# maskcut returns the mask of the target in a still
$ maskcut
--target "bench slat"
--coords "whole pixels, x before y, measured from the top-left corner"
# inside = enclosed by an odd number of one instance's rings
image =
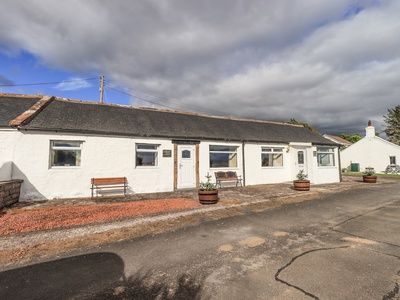
[[[126,178],[124,177],[116,177],[114,178],[92,178],[91,181],[92,184],[115,184],[124,183],[126,182]]]
[[[127,182],[127,181],[126,177],[113,177],[109,178],[91,178],[91,182],[92,188],[91,186],[92,193],[92,197],[93,199],[94,190],[107,189],[114,189],[123,188],[124,190],[124,195],[126,194]]]

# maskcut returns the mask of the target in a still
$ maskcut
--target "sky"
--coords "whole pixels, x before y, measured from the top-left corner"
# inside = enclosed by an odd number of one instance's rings
[[[400,1],[396,0],[241,0],[134,0],[73,0],[65,1],[43,0],[2,0],[0,4],[0,92],[49,95],[78,100],[99,101],[99,77],[105,76],[104,102],[124,105],[145,106],[195,112],[205,114],[258,119],[283,122],[292,119],[310,124],[323,134],[358,133],[364,136],[368,120],[372,121],[378,133],[386,127],[382,116],[400,103]]]

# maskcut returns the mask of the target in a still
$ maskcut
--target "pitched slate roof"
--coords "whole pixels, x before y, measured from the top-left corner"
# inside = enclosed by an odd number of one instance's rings
[[[321,145],[338,145],[300,126],[281,123],[255,120],[216,117],[173,111],[95,103],[78,101],[57,98],[52,101],[28,123],[18,127],[24,130],[33,130],[67,132],[73,133],[144,137],[163,138],[183,140],[210,140],[233,141],[264,142],[276,143],[305,142]],[[4,100],[0,96],[0,101]]]
[[[11,121],[33,106],[41,97],[33,96],[18,95],[16,98],[15,95],[9,94],[1,94],[0,111],[0,127],[8,127],[10,121]]]

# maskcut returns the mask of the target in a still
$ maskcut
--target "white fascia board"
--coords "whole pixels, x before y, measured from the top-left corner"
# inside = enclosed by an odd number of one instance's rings
[[[312,147],[312,143],[308,142],[309,143],[303,142],[290,142],[289,145],[292,146],[299,146],[308,147]]]

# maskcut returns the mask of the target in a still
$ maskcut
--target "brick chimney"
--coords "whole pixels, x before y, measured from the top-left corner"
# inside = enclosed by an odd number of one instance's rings
[[[368,127],[365,128],[366,132],[366,137],[375,137],[375,127],[372,126],[372,123],[370,119],[368,122]]]

